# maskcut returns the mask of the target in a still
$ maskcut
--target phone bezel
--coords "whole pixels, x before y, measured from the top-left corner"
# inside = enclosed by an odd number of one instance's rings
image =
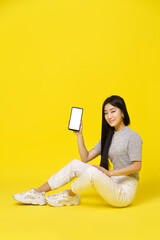
[[[79,107],[72,107],[71,110],[70,115],[69,124],[70,126],[70,122],[72,113],[72,109],[74,108],[78,109],[82,109],[81,119],[80,122],[81,122],[84,109]],[[81,129],[78,130],[69,128],[69,127],[68,125],[68,130],[76,131],[79,132],[80,130]]]

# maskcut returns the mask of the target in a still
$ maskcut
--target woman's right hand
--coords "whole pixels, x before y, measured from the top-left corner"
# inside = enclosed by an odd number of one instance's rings
[[[81,134],[82,134],[82,122],[81,120],[80,131],[76,131],[72,130],[77,136]],[[69,122],[68,125],[69,127]]]

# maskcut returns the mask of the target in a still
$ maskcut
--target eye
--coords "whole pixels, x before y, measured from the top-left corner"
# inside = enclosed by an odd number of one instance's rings
[[[114,111],[110,112],[112,113],[116,112]],[[107,114],[109,113],[105,113],[103,114]]]

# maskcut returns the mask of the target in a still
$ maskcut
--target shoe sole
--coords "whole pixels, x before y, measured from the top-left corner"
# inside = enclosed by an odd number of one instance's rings
[[[54,202],[51,200],[46,199],[47,203],[52,206],[56,207],[67,206],[76,206],[80,204],[80,199],[76,200],[78,201],[72,202],[62,202],[60,203]]]
[[[37,200],[34,201],[33,199],[31,202],[31,199],[26,199],[24,200],[16,198],[13,194],[13,198],[17,201],[28,204],[39,205],[46,205],[47,203],[47,201],[43,200],[45,201],[42,200],[37,202]]]

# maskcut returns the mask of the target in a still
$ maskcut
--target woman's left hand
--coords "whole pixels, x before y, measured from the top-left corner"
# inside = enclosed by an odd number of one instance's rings
[[[99,170],[106,174],[107,176],[111,176],[111,171],[109,171],[106,169],[98,165],[92,165],[92,166],[97,168]]]

